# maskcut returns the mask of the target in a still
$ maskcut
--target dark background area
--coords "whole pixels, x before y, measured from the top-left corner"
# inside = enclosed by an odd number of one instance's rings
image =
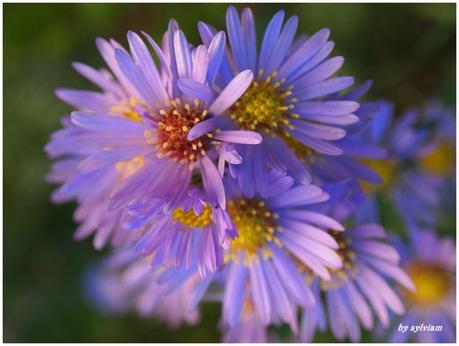
[[[97,36],[114,38],[126,46],[126,30],[147,31],[158,41],[165,30],[169,18],[175,17],[191,42],[198,43],[197,20],[204,20],[220,28],[224,27],[226,4],[4,4],[4,92],[4,238],[4,342],[216,342],[220,339],[217,324],[221,307],[209,304],[203,306],[202,323],[194,327],[184,326],[174,332],[155,320],[143,320],[134,315],[122,316],[103,316],[93,309],[82,295],[83,278],[87,265],[102,257],[104,252],[93,251],[91,240],[76,243],[72,240],[74,204],[51,205],[49,196],[54,187],[43,181],[50,165],[43,150],[50,133],[60,127],[59,118],[71,109],[54,96],[54,88],[62,86],[93,89],[92,85],[77,74],[69,65],[76,60],[97,67],[104,66],[93,42]],[[334,55],[343,55],[347,60],[341,73],[355,76],[359,80],[374,79],[374,86],[369,97],[386,98],[394,101],[399,112],[410,106],[419,106],[435,95],[451,106],[455,104],[455,11],[455,4],[251,4],[257,22],[258,40],[262,38],[261,31],[275,12],[283,7],[289,15],[299,15],[299,32],[313,33],[326,26],[332,30],[331,38],[336,43]],[[334,341],[329,333],[317,335],[316,341]],[[363,341],[371,341],[366,333]]]

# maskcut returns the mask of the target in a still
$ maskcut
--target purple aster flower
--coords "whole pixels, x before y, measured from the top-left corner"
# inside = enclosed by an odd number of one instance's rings
[[[293,331],[297,333],[297,307],[313,305],[314,298],[297,268],[297,262],[326,280],[330,280],[329,269],[338,270],[342,264],[335,251],[338,245],[323,229],[332,228],[339,231],[343,230],[341,225],[327,216],[310,210],[310,205],[326,200],[329,196],[315,185],[294,185],[294,179],[283,174],[272,171],[268,182],[269,188],[267,198],[257,194],[252,199],[245,196],[234,180],[228,181],[227,188],[229,199],[227,208],[239,235],[230,241],[231,245],[223,271],[224,281],[223,307],[222,322],[229,330],[246,327],[243,321],[250,318],[256,327],[260,323],[266,327],[272,324],[288,323]]]
[[[165,267],[152,269],[148,261],[130,249],[119,249],[90,270],[87,277],[86,286],[86,293],[90,301],[102,312],[119,314],[134,311],[143,317],[155,317],[172,327],[176,328],[183,322],[193,325],[199,322],[200,316],[198,311],[192,301],[193,297],[191,293],[198,287],[201,281],[198,274],[188,275],[177,274],[174,280],[163,282],[163,276],[167,274]]]
[[[331,280],[326,281],[305,271],[305,275],[310,282],[316,301],[314,306],[304,308],[301,325],[300,340],[304,342],[312,341],[316,329],[324,331],[329,327],[337,339],[341,340],[348,338],[353,342],[359,341],[361,334],[361,326],[369,331],[374,327],[374,314],[384,326],[388,326],[390,322],[389,310],[401,316],[405,311],[401,299],[391,287],[393,280],[409,291],[414,290],[414,286],[408,275],[399,267],[400,256],[394,247],[389,244],[383,228],[376,224],[356,224],[343,232],[337,232],[332,229],[328,232],[339,246],[337,251],[343,263],[343,268],[331,272]],[[344,209],[342,205],[353,206],[357,205],[345,194],[336,193],[340,190],[333,187],[333,197],[326,207],[331,215],[338,220],[353,215],[352,209]]]
[[[455,278],[456,268],[456,252],[453,239],[446,237],[442,238],[438,237],[435,231],[422,229],[411,223],[411,246],[401,245],[402,266],[413,280],[416,290],[408,291],[402,287],[399,287],[408,309],[402,318],[394,319],[393,328],[389,336],[389,342],[405,342],[412,339],[417,342],[455,342],[456,336],[455,330],[456,320],[456,282]],[[410,327],[415,326],[421,327],[418,332],[407,331],[403,333],[397,329],[401,325]]]
[[[250,86],[227,112],[232,119],[235,127],[259,132],[263,137],[263,143],[258,146],[241,148],[238,152],[244,159],[241,165],[230,167],[232,174],[238,178],[241,187],[248,196],[253,196],[257,190],[262,196],[267,192],[261,189],[265,184],[269,170],[273,169],[285,171],[301,184],[311,182],[311,176],[304,164],[296,157],[313,156],[319,158],[323,155],[338,156],[344,151],[333,143],[347,135],[342,126],[357,122],[358,118],[354,113],[359,107],[359,103],[353,100],[345,100],[338,97],[338,93],[354,83],[353,77],[332,77],[341,67],[344,61],[342,57],[327,58],[333,49],[334,43],[328,40],[330,30],[324,29],[309,37],[301,36],[295,40],[298,18],[294,16],[288,19],[283,26],[284,11],[280,11],[274,15],[265,32],[259,52],[257,50],[255,24],[251,9],[244,9],[240,18],[234,7],[230,6],[227,12],[227,32],[231,49],[223,58],[218,83],[226,83],[241,71],[248,69],[256,76]],[[202,21],[199,25],[200,35],[205,45],[209,46],[217,31]]]
[[[208,272],[214,272],[223,264],[224,256],[223,250],[230,247],[229,237],[233,238],[237,235],[232,222],[227,212],[209,202],[204,192],[199,187],[191,187],[179,204],[171,213],[164,213],[161,199],[148,204],[131,204],[127,209],[127,214],[123,219],[125,229],[135,231],[142,228],[143,232],[134,249],[141,251],[142,255],[147,256],[152,255],[152,266],[163,265],[172,261],[177,268],[183,265],[189,270],[193,259],[197,256],[198,269],[202,277],[206,276]]]
[[[382,192],[390,198],[403,218],[432,225],[436,218],[435,214],[441,201],[441,188],[445,182],[445,173],[453,171],[453,152],[450,145],[442,145],[438,139],[439,119],[448,119],[454,123],[454,119],[442,108],[442,117],[433,112],[434,116],[430,116],[434,108],[428,107],[423,111],[409,110],[399,119],[392,122],[393,114],[393,106],[385,101],[376,116],[369,134],[374,143],[380,143],[387,148],[388,154],[384,160],[365,160],[366,164],[378,172],[382,179],[382,184],[376,186],[362,185],[370,197],[367,204],[362,210],[363,215],[378,215],[378,208],[375,197],[375,193]],[[445,171],[443,175],[437,174],[439,170]]]
[[[222,57],[225,46],[225,34],[221,32],[215,36],[208,48],[201,46],[191,48],[175,21],[171,21],[160,48],[150,36],[144,35],[157,54],[161,65],[158,69],[146,45],[138,35],[132,32],[128,33],[130,54],[114,41],[108,42],[98,38],[97,44],[101,53],[116,78],[115,82],[107,71],[97,71],[85,65],[75,64],[77,70],[101,88],[103,92],[93,92],[62,89],[57,92],[58,96],[78,109],[65,124],[65,128],[54,133],[46,149],[50,157],[65,157],[54,166],[50,181],[64,183],[54,196],[54,201],[65,201],[75,197],[82,205],[75,218],[83,223],[76,237],[82,237],[96,231],[97,247],[103,246],[107,239],[118,234],[119,211],[131,203],[161,200],[166,211],[172,211],[189,186],[193,175],[200,176],[210,204],[225,208],[225,194],[220,174],[214,163],[217,158],[222,166],[227,161],[234,163],[240,162],[240,157],[235,150],[233,143],[258,144],[262,138],[254,132],[226,130],[225,117],[219,117],[249,86],[253,77],[250,71],[242,71],[226,85],[216,90],[214,82]],[[198,128],[201,134],[192,140],[186,138],[192,128]],[[207,119],[216,126],[211,129],[200,125]]]

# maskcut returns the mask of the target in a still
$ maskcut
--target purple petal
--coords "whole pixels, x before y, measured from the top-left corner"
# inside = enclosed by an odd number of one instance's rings
[[[209,63],[207,75],[207,79],[210,84],[213,83],[218,73],[218,71],[221,65],[226,43],[226,37],[225,32],[221,31],[213,38],[210,44],[208,49],[209,55]]]
[[[354,83],[354,77],[336,77],[323,81],[301,88],[295,90],[295,95],[300,101],[304,101],[328,95],[337,92],[350,86]]]
[[[267,62],[266,74],[269,75],[274,71],[278,69],[281,64],[284,60],[293,41],[298,25],[298,16],[293,16],[287,20],[284,27],[274,48],[268,63]]]
[[[229,41],[235,62],[238,68],[238,70],[242,70],[248,68],[247,54],[245,49],[244,38],[241,29],[241,25],[237,11],[233,6],[230,6],[227,11],[226,16],[226,24],[228,36]]]
[[[307,102],[299,102],[295,104],[295,111],[302,114],[329,115],[327,116],[341,115],[345,115],[350,114],[356,111],[359,107],[359,103],[352,101],[311,101]]]
[[[136,62],[144,73],[152,88],[155,94],[155,98],[159,104],[163,104],[168,97],[161,80],[156,66],[154,61],[147,47],[140,37],[135,33],[129,30],[128,35],[128,39],[132,54]]]
[[[178,76],[180,78],[190,78],[192,71],[192,62],[189,45],[187,41],[185,36],[181,30],[179,30],[174,33],[174,40],[175,58],[177,66]]]
[[[245,70],[236,75],[220,94],[209,108],[209,112],[215,115],[219,115],[226,111],[229,107],[233,105],[247,89],[250,85],[253,79],[253,73],[249,70]]]
[[[260,53],[259,64],[259,68],[265,69],[272,54],[273,54],[273,50],[278,40],[284,18],[285,12],[282,10],[276,13],[271,20],[268,25],[265,32],[262,42]],[[289,47],[283,47],[286,49]]]
[[[137,65],[133,62],[128,54],[120,49],[115,49],[115,57],[118,63],[121,70],[126,77],[135,87],[142,96],[145,101],[153,107],[155,108],[158,101],[155,96],[155,92],[143,73]]]
[[[104,132],[118,133],[121,135],[142,136],[145,129],[145,126],[137,122],[124,118],[106,115],[103,113],[88,114],[81,112],[72,112],[71,117],[72,123],[78,126],[97,131]]]
[[[201,168],[201,172],[203,181],[204,188],[210,199],[214,199],[219,204],[222,209],[225,209],[226,201],[225,192],[223,184],[222,179],[218,170],[210,159],[206,155],[200,159]]]
[[[299,69],[302,65],[316,54],[323,46],[329,37],[330,31],[329,29],[322,29],[309,38],[295,53],[290,56],[282,66],[279,72],[279,76],[287,79]]]
[[[261,266],[266,265],[263,260],[259,263],[253,262],[249,267],[250,276],[250,280],[251,296],[255,306],[257,312],[259,317],[263,324],[268,325],[271,321],[272,305],[271,307],[270,296],[268,290],[266,279],[263,273]]]
[[[373,287],[379,294],[386,303],[391,309],[393,311],[397,314],[403,314],[405,310],[402,303],[400,299],[396,294],[384,280],[377,274],[366,266],[362,266],[361,270],[363,275],[367,278],[369,284],[373,285]]]
[[[189,96],[194,99],[202,100],[208,102],[210,102],[213,98],[213,91],[206,85],[191,79],[179,79],[177,82],[178,88],[185,94]]]
[[[121,98],[125,97],[125,93],[106,71],[99,71],[83,63],[76,62],[72,64],[72,65],[75,70],[90,81],[99,87],[103,90],[111,92]]]
[[[333,75],[337,71],[341,68],[344,62],[344,57],[334,57],[324,62],[306,74],[297,81],[295,87],[301,88],[318,82],[326,79]]]
[[[214,136],[215,139],[227,142],[243,144],[254,144],[252,145],[258,144],[262,142],[262,137],[258,133],[253,131],[233,130],[226,130],[216,134]]]
[[[323,154],[335,156],[340,155],[343,153],[342,149],[325,141],[308,136],[303,133],[296,130],[290,130],[291,134],[303,144]]]
[[[205,83],[208,71],[209,59],[209,55],[207,50],[204,45],[200,45],[195,50],[192,55],[192,79],[199,83]]]
[[[190,141],[194,140],[209,132],[211,132],[221,126],[223,121],[225,120],[220,117],[212,117],[197,124],[191,128],[186,138]]]
[[[314,138],[326,140],[335,140],[343,138],[346,134],[346,131],[340,128],[336,127],[318,124],[311,123],[304,121],[292,119],[291,123],[297,131]]]
[[[316,197],[320,196],[325,193],[317,186],[311,184],[309,185],[303,185],[295,187],[269,200],[269,206],[272,208],[288,208],[300,206],[309,204],[311,200]]]
[[[325,229],[331,229],[339,231],[343,231],[344,227],[339,223],[333,219],[323,214],[315,212],[309,211],[298,210],[296,211],[292,210],[290,211],[282,212],[285,217],[305,222],[321,227]]]
[[[234,326],[238,324],[244,296],[243,292],[248,272],[246,268],[242,265],[236,264],[232,264],[229,269],[227,280],[227,284],[225,286],[224,298],[223,303],[223,316],[225,320],[229,325]]]
[[[115,49],[110,43],[103,39],[97,37],[96,44],[98,49],[104,60],[116,77],[119,82],[120,82],[127,93],[132,96],[138,97],[138,93],[135,89],[131,83],[122,72],[115,58]]]
[[[312,293],[290,259],[290,258],[285,255],[283,251],[276,246],[270,246],[270,247],[274,254],[272,258],[275,267],[277,272],[286,286],[288,287],[290,293],[297,302],[301,305],[305,307],[310,306],[314,303],[314,297]]]
[[[242,28],[242,33],[245,43],[245,48],[247,63],[247,68],[254,71],[256,67],[256,46],[257,48],[256,36],[255,23],[253,14],[250,8],[245,8],[242,12],[241,20]]]
[[[95,112],[102,112],[109,111],[112,104],[107,96],[99,92],[87,91],[82,91],[78,90],[68,89],[61,88],[56,90],[56,95],[63,101],[67,103],[80,110],[83,110]]]

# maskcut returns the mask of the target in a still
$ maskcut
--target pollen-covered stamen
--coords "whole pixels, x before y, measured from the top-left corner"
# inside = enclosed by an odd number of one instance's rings
[[[133,121],[142,122],[141,117],[139,113],[135,110],[135,107],[140,106],[140,105],[135,98],[132,97],[128,100],[124,99],[118,103],[118,104],[111,107],[110,112],[112,114],[121,115],[126,118]]]
[[[167,157],[181,161],[194,162],[199,158],[206,155],[206,141],[212,134],[207,134],[191,141],[187,139],[188,134],[191,128],[206,118],[207,114],[207,110],[203,110],[199,109],[199,102],[195,102],[194,108],[188,104],[182,104],[179,100],[175,100],[170,103],[170,108],[167,110],[161,108],[157,114],[153,114],[154,117],[159,119],[155,139],[151,131],[146,131],[147,143],[151,144],[155,144],[159,157]]]
[[[294,108],[294,99],[289,98],[292,92],[290,87],[282,87],[286,80],[282,80],[277,82],[273,81],[277,73],[273,71],[272,75],[262,80],[263,71],[260,71],[258,80],[253,81],[247,90],[241,97],[230,109],[230,117],[234,120],[244,129],[254,130],[268,132],[276,132],[280,131],[282,125],[292,128],[292,126],[289,122],[289,118],[295,118],[297,116],[286,111]]]
[[[143,167],[145,160],[144,162],[144,157],[140,156],[137,156],[130,160],[126,161],[121,161],[116,163],[115,167],[118,172],[118,177],[121,179],[125,179],[133,175],[134,174]]]
[[[437,264],[429,263],[415,262],[408,266],[406,270],[408,275],[412,280],[417,290],[413,291],[403,289],[404,294],[409,302],[414,306],[422,307],[426,307],[438,305],[454,291],[454,273],[449,272],[443,267]]]
[[[431,174],[443,176],[452,171],[454,164],[455,152],[455,148],[454,144],[449,141],[444,140],[433,150],[420,158],[419,163],[421,169]]]
[[[279,240],[274,233],[281,230],[277,223],[278,215],[269,211],[264,202],[252,199],[239,198],[228,201],[227,210],[235,225],[238,233],[238,236],[230,241],[231,245],[230,258],[234,259],[238,258],[237,254],[241,251],[244,253],[246,262],[257,258],[257,251],[262,248],[263,255],[267,256],[271,255],[264,245],[268,242],[274,242],[279,244]]]
[[[185,211],[181,208],[177,208],[173,210],[172,214],[172,218],[177,222],[179,222],[191,228],[200,228],[204,227],[208,225],[212,222],[212,211],[210,206],[206,204],[203,209],[201,214],[197,215],[193,209],[188,209],[190,210]]]
[[[322,280],[321,283],[321,288],[324,290],[338,288],[345,282],[351,278],[356,274],[355,261],[356,257],[354,252],[350,246],[352,240],[342,232],[338,231],[331,230],[329,233],[335,240],[338,244],[339,247],[336,251],[342,262],[343,266],[341,269],[331,270],[330,271],[332,278],[329,282]]]
[[[368,166],[372,169],[377,172],[381,179],[381,184],[372,184],[362,179],[361,183],[364,192],[369,193],[377,191],[388,191],[394,184],[397,178],[397,163],[393,160],[389,159],[379,160],[361,159],[361,161],[364,165]]]

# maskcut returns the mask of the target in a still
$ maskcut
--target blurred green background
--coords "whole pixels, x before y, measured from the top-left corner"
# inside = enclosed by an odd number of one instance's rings
[[[159,40],[170,17],[176,18],[192,43],[198,43],[196,20],[208,21],[221,28],[224,24],[226,4],[4,4],[4,11],[4,221],[4,342],[216,342],[220,339],[217,324],[220,311],[218,306],[210,304],[203,306],[203,323],[196,327],[184,327],[174,332],[154,320],[143,320],[134,315],[113,317],[100,315],[85,300],[82,293],[82,279],[87,265],[104,255],[92,249],[91,240],[75,243],[71,236],[75,226],[72,220],[73,204],[51,205],[49,197],[53,187],[43,181],[50,165],[42,149],[50,133],[59,128],[59,117],[71,110],[54,96],[55,87],[93,88],[70,68],[70,62],[79,61],[98,67],[104,65],[93,43],[97,36],[112,37],[126,45],[126,30],[145,30]],[[277,9],[284,8],[288,15],[298,14],[300,21],[299,31],[312,33],[325,26],[332,30],[332,38],[336,43],[335,54],[347,58],[342,73],[356,76],[359,80],[374,79],[375,83],[370,96],[388,98],[395,102],[399,111],[409,106],[421,106],[428,97],[437,96],[452,106],[455,101],[455,4],[250,4],[256,16],[259,33]],[[319,334],[316,341],[334,341],[330,334]],[[366,334],[363,341],[371,341]]]

